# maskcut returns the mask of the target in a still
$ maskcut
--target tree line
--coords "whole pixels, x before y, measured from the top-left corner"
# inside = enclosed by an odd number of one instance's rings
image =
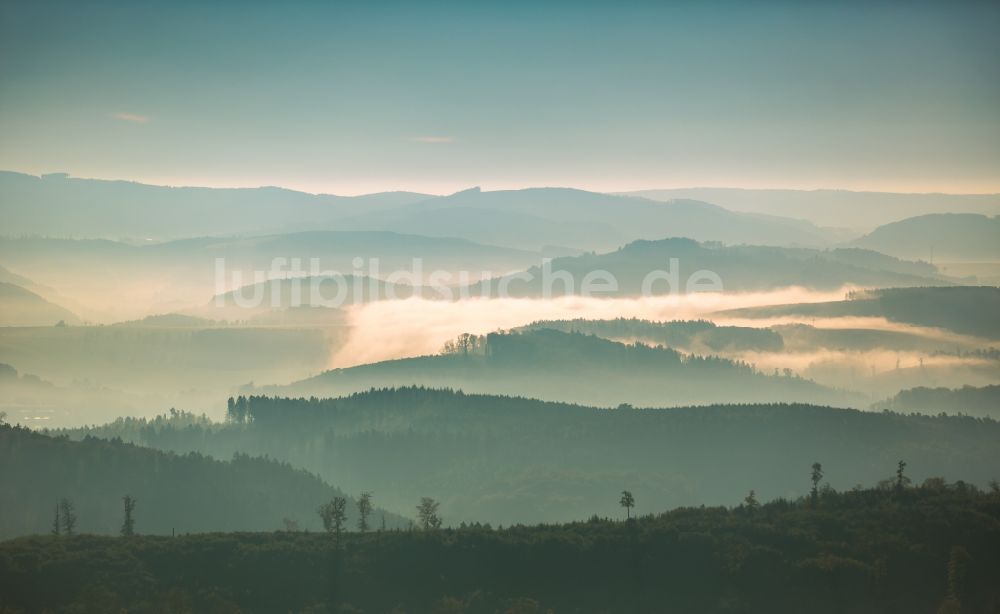
[[[142,611],[165,607],[174,611],[508,612],[695,612],[713,614],[755,612],[832,614],[845,611],[940,612],[989,612],[1000,599],[1000,488],[980,489],[968,483],[928,479],[918,486],[908,482],[909,465],[901,461],[881,485],[840,491],[827,487],[827,466],[801,466],[799,475],[813,488],[800,498],[759,501],[752,491],[740,505],[683,507],[660,513],[635,514],[638,498],[627,488],[618,500],[628,516],[625,522],[596,516],[586,521],[491,528],[475,523],[433,530],[361,532],[356,521],[344,521],[334,544],[326,533],[287,532],[219,533],[122,539],[76,534],[71,548],[50,535],[0,541],[0,589],[7,611]],[[433,500],[426,507],[430,527],[436,511]],[[336,505],[357,512],[346,498]]]

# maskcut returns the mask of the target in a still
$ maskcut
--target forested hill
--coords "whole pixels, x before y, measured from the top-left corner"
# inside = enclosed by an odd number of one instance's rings
[[[288,386],[260,388],[261,393],[284,396],[338,396],[377,387],[419,385],[491,394],[514,394],[549,400],[613,406],[623,403],[647,406],[663,406],[710,403],[787,401],[835,405],[860,405],[859,397],[843,391],[833,390],[794,376],[777,377],[760,373],[749,365],[721,358],[686,355],[671,349],[640,344],[622,344],[594,336],[546,329],[490,334],[484,337],[463,336],[442,355],[395,360],[330,371]]]
[[[770,318],[786,316],[816,317],[883,317],[890,321],[910,325],[941,328],[962,334],[978,336],[990,339],[1000,339],[1000,288],[991,286],[964,286],[960,287],[934,287],[890,288],[857,292],[844,301],[778,305],[728,310],[717,315],[751,318]]]
[[[48,301],[37,294],[23,287],[14,284],[0,281],[0,326],[6,327],[21,326],[51,326],[60,322],[67,323],[78,323],[79,319],[76,315],[64,308]]]
[[[549,265],[551,272],[546,282],[543,269],[536,266],[527,271],[529,278],[520,273],[497,280],[491,280],[474,285],[468,292],[472,296],[498,293],[502,287],[509,296],[525,297],[552,296],[578,293],[588,274],[595,271],[608,271],[615,281],[612,287],[605,286],[602,276],[589,290],[593,296],[630,296],[671,293],[671,289],[665,275],[656,277],[655,272],[678,273],[673,293],[684,293],[689,279],[696,279],[696,273],[707,271],[717,274],[725,291],[762,291],[793,286],[821,290],[836,290],[848,285],[867,287],[944,285],[953,283],[939,274],[937,269],[927,263],[904,261],[869,250],[855,249],[824,250],[753,245],[724,245],[676,237],[667,239],[634,241],[612,252],[554,258]],[[573,287],[568,292],[565,283],[553,273],[565,271],[573,278]],[[675,259],[675,267],[671,268],[671,259]],[[648,279],[650,286],[643,288]]]
[[[815,499],[758,503],[751,499],[736,507],[683,508],[626,522],[599,519],[564,525],[493,529],[482,527],[344,535],[342,539],[315,533],[217,534],[170,537],[31,537],[0,543],[0,590],[8,612],[368,612],[541,614],[547,612],[729,614],[747,613],[794,614],[991,612],[1000,598],[1000,494],[980,492],[966,484],[933,480],[917,487],[860,489],[839,493],[823,489]]]
[[[769,329],[734,326],[719,326],[709,320],[675,321],[660,322],[633,318],[619,318],[615,319],[595,320],[582,319],[537,321],[518,329],[519,331],[545,329],[589,334],[615,341],[626,342],[638,341],[698,353],[708,353],[724,351],[750,351],[773,352],[783,350],[783,340],[781,334]]]
[[[475,395],[452,391],[409,388],[371,391],[336,399],[290,399],[255,397],[232,400],[232,421],[226,425],[172,424],[122,421],[94,429],[67,431],[73,437],[91,435],[128,438],[149,446],[180,451],[195,450],[228,459],[235,451],[269,455],[317,473],[353,493],[371,489],[388,509],[409,509],[420,496],[431,496],[441,501],[441,514],[446,521],[519,522],[562,521],[615,512],[618,492],[627,487],[642,499],[642,512],[684,505],[735,503],[751,488],[764,498],[803,494],[809,490],[809,466],[820,461],[832,486],[843,489],[891,477],[899,460],[908,460],[911,477],[920,481],[929,477],[964,478],[982,486],[1000,475],[1000,423],[993,420],[867,412],[802,405],[733,405],[659,409],[602,409],[513,397]]]
[[[932,213],[926,215],[911,217],[880,226],[868,234],[854,241],[855,245],[905,258],[934,258],[945,259],[989,261],[1000,258],[1000,216],[950,213]]]
[[[342,493],[311,474],[276,461],[239,454],[226,463],[195,453],[178,455],[121,442],[90,438],[78,442],[0,423],[0,538],[51,531],[57,502],[66,497],[74,504],[78,521],[76,532],[118,534],[123,521],[123,497],[127,495],[137,498],[136,531],[148,534],[246,530],[269,531],[285,528],[287,518],[302,529],[321,529],[317,507]],[[387,525],[399,526],[409,521],[386,512]],[[356,507],[349,501],[348,515],[356,519]],[[381,520],[382,510],[376,510],[376,526]]]
[[[883,407],[898,411],[927,413],[938,412],[961,413],[974,416],[984,416],[996,419],[1000,417],[1000,384],[981,387],[965,386],[956,389],[920,387],[904,390],[891,398],[874,405],[878,407]]]

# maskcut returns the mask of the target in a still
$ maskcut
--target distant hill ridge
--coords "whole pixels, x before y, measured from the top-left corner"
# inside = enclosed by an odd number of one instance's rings
[[[11,283],[0,282],[0,326],[50,326],[61,322],[65,324],[78,323],[79,319],[75,314],[64,308],[52,303],[31,291]]]
[[[654,294],[687,292],[687,282],[696,272],[707,271],[718,276],[724,291],[756,291],[792,287],[826,290],[834,290],[849,285],[869,287],[947,285],[957,281],[940,275],[934,267],[926,263],[904,261],[868,250],[788,248],[745,244],[729,246],[710,242],[701,243],[687,238],[670,238],[657,240],[637,240],[611,252],[553,259],[547,266],[552,271],[566,271],[574,281],[573,293],[578,292],[588,274],[597,270],[610,272],[616,282],[613,288],[597,287],[602,295],[631,296],[643,294],[644,282],[651,280],[645,289]],[[527,271],[531,279],[518,279],[519,275],[511,275],[504,285],[510,296],[536,297],[544,294],[544,269],[536,266]],[[488,291],[483,289],[484,283],[474,286],[469,293],[475,297],[489,292],[496,296],[501,286],[501,279],[488,281]],[[678,288],[665,280],[656,282],[655,272],[672,273],[671,259],[676,259]],[[549,286],[555,294],[566,294],[566,285],[554,280]]]
[[[0,171],[0,208],[7,234],[102,238],[165,239],[215,235],[284,233],[311,230],[380,230],[440,237],[461,237],[482,243],[537,251],[550,244],[582,249],[610,249],[637,238],[655,238],[668,235],[689,236],[696,239],[786,245],[827,245],[843,237],[799,219],[733,212],[708,203],[681,199],[669,203],[562,188],[542,188],[488,192],[467,190],[448,196],[391,193],[351,197],[310,194],[277,188],[225,189],[151,186],[137,183],[72,178],[59,174],[40,177]]]
[[[698,187],[639,191],[628,194],[665,201],[681,198],[709,201],[735,211],[763,213],[807,219],[818,225],[850,229],[861,232],[871,231],[875,227],[911,217],[935,213],[974,213],[988,215],[1000,215],[1000,194],[973,194],[903,193],[825,189],[811,190],[726,188]]]
[[[870,233],[854,241],[855,245],[899,257],[943,260],[1000,261],[1000,216],[990,216],[975,214],[942,213],[909,218],[878,227]]]

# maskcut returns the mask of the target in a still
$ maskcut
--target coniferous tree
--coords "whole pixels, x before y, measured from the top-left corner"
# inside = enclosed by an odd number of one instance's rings
[[[338,541],[346,519],[346,499],[342,497],[334,497],[331,501],[319,507],[318,512],[322,520],[325,530],[330,533],[334,533],[337,537]]]
[[[900,460],[897,465],[895,487],[897,493],[902,493],[906,486],[911,482],[910,478],[904,475],[904,471],[907,464],[904,460]]]
[[[339,541],[339,538],[347,519],[346,504],[347,506],[347,499],[343,497],[335,497],[333,500],[333,526]]]
[[[127,494],[123,499],[124,505],[124,520],[121,529],[121,535],[125,537],[129,537],[134,535],[134,524],[133,513],[136,503],[136,499]]]
[[[823,477],[822,465],[818,462],[814,462],[812,466],[811,479],[812,483],[811,498],[814,505],[817,504],[819,492],[819,484]]]
[[[235,408],[238,423],[244,423],[248,422],[248,399],[242,395],[237,398]]]
[[[360,532],[367,532],[369,528],[368,521],[368,517],[371,513],[373,508],[372,503],[372,493],[367,491],[360,493],[357,504],[359,514],[358,525],[357,525]]]

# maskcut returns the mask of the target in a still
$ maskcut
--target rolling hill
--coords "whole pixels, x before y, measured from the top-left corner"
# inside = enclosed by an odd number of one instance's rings
[[[32,289],[36,284],[31,280],[23,276],[17,274],[1,266],[0,267],[0,283],[6,283],[15,285],[27,289]]]
[[[36,176],[0,170],[0,213],[5,221],[5,234],[87,238],[167,239],[211,235],[258,234],[289,232],[328,228],[331,221],[362,209],[397,206],[423,199],[427,195],[404,193],[389,193],[355,197],[316,195],[273,187],[238,189],[154,186],[131,182],[73,178],[61,173]]]
[[[403,231],[436,236],[464,236],[480,242],[538,250],[547,245],[565,245],[592,250],[613,249],[630,240],[682,236],[704,241],[814,246],[827,245],[837,238],[834,234],[801,220],[732,212],[712,204],[690,200],[680,200],[662,203],[640,198],[615,196],[564,188],[545,188],[484,192],[476,188],[451,195],[411,203],[392,210],[385,209],[344,220],[346,227]]]
[[[169,535],[173,533],[252,530],[269,531],[285,528],[284,519],[292,520],[302,529],[321,529],[316,507],[343,493],[311,474],[268,459],[237,455],[229,461],[213,460],[199,454],[177,455],[120,442],[89,438],[77,442],[0,423],[0,499],[4,513],[0,515],[0,538],[50,532],[56,503],[65,496],[74,503],[79,521],[76,532],[117,534],[122,521],[122,497],[129,494],[137,499],[136,526],[139,533]],[[386,513],[387,526],[400,526],[406,522],[397,515]],[[349,505],[348,514],[356,518],[356,506]]]
[[[893,397],[872,405],[876,408],[887,408],[895,411],[928,413],[941,412],[987,417],[994,419],[1000,418],[1000,384],[982,387],[964,386],[960,388],[943,388],[917,387],[901,391]]]
[[[784,347],[781,335],[769,329],[729,326],[718,326],[706,320],[657,322],[647,320],[618,318],[613,320],[593,320],[579,319],[535,322],[516,330],[529,330],[550,329],[588,334],[619,342],[642,342],[700,354],[747,350],[770,352],[781,351]]]
[[[312,230],[367,230],[466,238],[477,242],[536,251],[552,245],[589,250],[610,250],[636,238],[654,239],[664,236],[686,236],[699,240],[784,245],[823,246],[842,239],[841,235],[800,220],[749,213],[736,213],[701,201],[678,200],[669,203],[560,188],[547,188],[486,192],[474,188],[448,196],[391,193],[352,197],[310,194],[277,188],[225,189],[150,186],[136,183],[71,178],[61,174],[38,177],[3,171],[0,175],[0,208],[7,234],[86,238],[174,239],[204,236],[259,235],[281,234]]]
[[[0,361],[57,384],[55,388],[40,390],[32,388],[5,391],[3,401],[17,405],[32,417],[41,411],[58,423],[89,423],[122,414],[151,415],[172,406],[205,411],[217,406],[217,401],[248,382],[291,381],[312,375],[328,364],[329,356],[345,342],[347,330],[330,314],[324,325],[231,325],[202,321],[182,316],[159,317],[144,321],[101,326],[0,327]]]
[[[623,403],[651,406],[730,402],[760,402],[778,399],[839,405],[857,403],[858,399],[848,393],[829,389],[796,377],[780,377],[761,374],[748,365],[717,358],[706,358],[683,355],[671,349],[618,343],[593,336],[547,329],[537,329],[514,333],[492,333],[448,354],[394,360],[328,371],[309,379],[285,386],[261,388],[267,394],[332,396],[347,394],[375,387],[414,385],[457,388],[469,392],[493,394],[519,394],[543,399],[613,406]]]
[[[1000,261],[1000,216],[989,217],[984,215],[947,213],[949,214],[933,214],[909,218],[878,227],[870,233],[854,241],[854,245],[903,258],[919,258],[925,260]]]
[[[360,266],[360,272],[367,274],[374,258],[384,275],[396,270],[412,271],[415,258],[428,273],[435,269],[504,272],[528,266],[539,261],[541,253],[483,245],[462,239],[436,238],[379,231],[312,231],[289,234],[252,237],[206,237],[137,245],[117,241],[38,238],[0,238],[0,258],[24,271],[44,271],[69,262],[71,270],[82,270],[88,267],[115,267],[123,272],[143,267],[169,271],[197,271],[204,275],[214,275],[216,259],[224,259],[229,270],[271,270],[275,259],[281,259],[279,272],[290,270],[293,259],[299,259],[302,272],[309,272],[311,259],[317,259],[321,271],[334,270],[347,275]]]
[[[79,323],[79,318],[67,309],[50,302],[33,292],[11,283],[0,282],[0,326],[50,326],[62,322],[66,324],[72,324]]]
[[[855,249],[822,250],[745,245],[733,246],[698,242],[688,239],[673,238],[654,241],[635,241],[613,252],[552,259],[548,266],[552,272],[566,271],[573,279],[573,290],[567,293],[566,285],[553,274],[550,295],[578,293],[587,275],[594,271],[607,271],[617,280],[613,286],[595,286],[593,294],[603,296],[634,296],[643,294],[644,280],[650,279],[646,289],[652,294],[670,293],[670,282],[657,272],[671,273],[671,260],[676,258],[678,287],[672,289],[677,293],[685,293],[689,279],[704,271],[717,275],[725,291],[762,291],[795,286],[820,290],[835,290],[847,285],[871,287],[941,285],[953,282],[938,275],[935,269],[927,264],[906,262],[874,252]],[[497,295],[504,286],[508,296],[536,297],[545,295],[544,268],[532,267],[524,278],[523,274],[509,276],[476,285],[470,291],[471,296]]]
[[[424,237],[377,231],[313,231],[255,237],[204,237],[138,245],[102,239],[63,239],[34,237],[0,238],[0,261],[19,271],[88,307],[85,316],[90,321],[109,322],[138,319],[147,315],[202,307],[218,291],[254,283],[256,272],[279,278],[297,270],[299,275],[332,272],[386,277],[398,271],[412,282],[439,272],[452,276],[453,283],[461,280],[472,281],[486,275],[500,275],[539,263],[543,253],[481,245],[462,239]]]
[[[948,212],[1000,215],[1000,194],[984,194],[966,195],[956,194],[869,192],[841,190],[742,189],[738,188],[680,188],[676,189],[636,191],[629,194],[657,200],[692,199],[712,202],[733,211],[759,213],[805,219],[821,226],[850,229],[854,232],[869,232],[877,226],[915,216]]]
[[[816,303],[779,305],[728,310],[717,314],[731,317],[768,318],[791,316],[810,318],[866,317],[883,317],[890,321],[917,326],[940,328],[962,334],[1000,340],[1000,321],[995,314],[1000,313],[1000,288],[989,286],[960,286],[956,287],[922,287],[873,290],[859,293],[848,300]]]
[[[307,469],[353,492],[370,488],[388,508],[403,509],[422,495],[439,499],[445,522],[523,523],[583,520],[595,514],[617,516],[619,491],[627,487],[641,499],[643,513],[683,505],[735,505],[753,488],[762,499],[807,495],[810,464],[821,461],[831,486],[841,490],[890,478],[901,458],[911,463],[907,473],[918,483],[930,477],[960,478],[984,487],[998,475],[1000,422],[963,417],[936,417],[860,411],[797,404],[725,405],[658,409],[622,407],[607,409],[507,396],[493,396],[420,388],[374,390],[334,399],[251,397],[234,400],[234,418],[227,425],[141,424],[127,420],[96,427],[63,432],[73,438],[90,436],[113,437],[179,453],[193,451],[229,459],[235,451],[269,456]]]

